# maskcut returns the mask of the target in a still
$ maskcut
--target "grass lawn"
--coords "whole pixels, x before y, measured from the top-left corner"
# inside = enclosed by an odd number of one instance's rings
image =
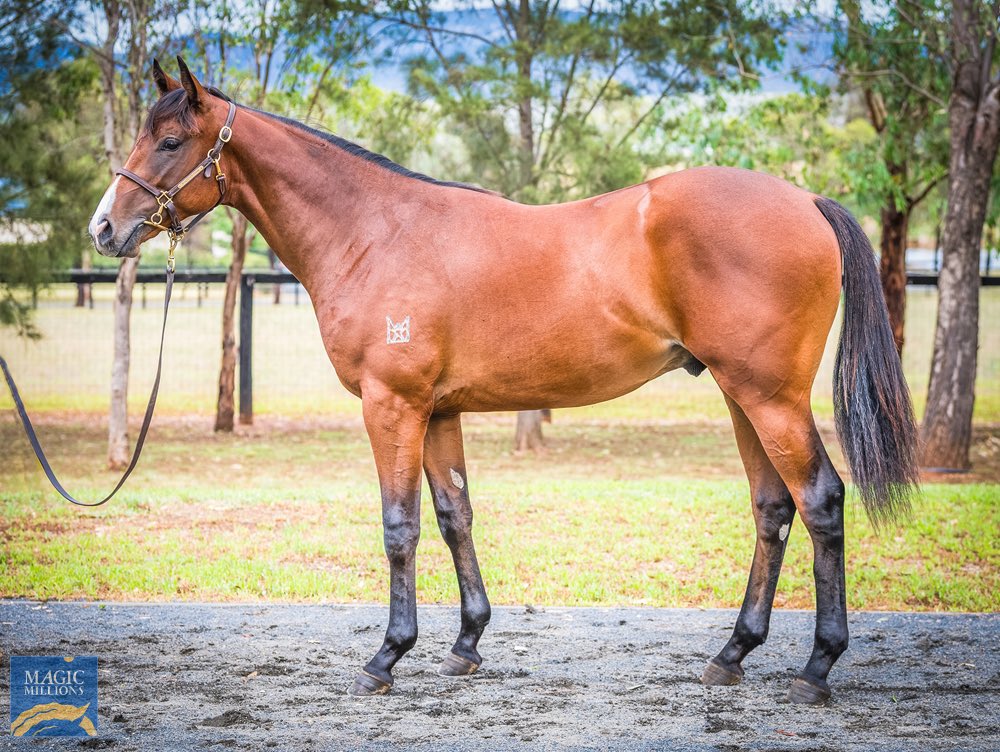
[[[0,597],[387,602],[387,567],[382,550],[378,492],[367,438],[359,420],[292,420],[265,418],[231,436],[214,435],[205,416],[167,417],[156,422],[142,462],[121,496],[96,511],[73,508],[48,488],[11,412],[0,410],[0,446],[5,447],[0,476]],[[542,455],[513,455],[511,416],[467,416],[465,423],[477,546],[490,597],[496,604],[579,605],[739,606],[755,541],[745,482],[729,424],[596,418],[562,410],[546,428],[548,448]],[[977,431],[975,483],[927,483],[911,521],[876,536],[856,503],[850,507],[847,538],[849,606],[858,609],[925,609],[995,611],[1000,609],[999,439],[996,430]],[[104,445],[103,417],[43,415],[39,432],[70,491],[94,497],[110,488],[114,476],[100,469]],[[425,491],[417,584],[421,603],[458,603],[454,572]],[[811,544],[798,521],[793,528],[777,599],[780,606],[812,608]],[[828,427],[824,429],[839,467],[844,465]]]
[[[193,285],[175,291],[158,415],[142,461],[122,495],[100,510],[74,509],[48,488],[15,420],[8,395],[0,392],[0,506],[0,596],[47,598],[387,601],[387,581],[375,474],[357,400],[342,389],[323,352],[310,304],[256,307],[254,359],[256,426],[222,437],[210,432],[219,357],[219,289],[199,308]],[[755,541],[745,481],[723,401],[711,377],[674,372],[616,401],[557,413],[542,456],[512,456],[512,416],[467,416],[465,423],[479,556],[494,603],[739,606]],[[984,288],[977,388],[975,473],[963,483],[926,483],[912,520],[877,537],[856,505],[851,505],[847,538],[849,603],[852,608],[1000,611],[1000,327],[1000,288]],[[116,478],[102,469],[111,352],[109,286],[94,310],[72,309],[69,287],[55,287],[37,313],[43,340],[24,344],[0,329],[0,347],[13,369],[57,471],[71,491],[94,498],[108,491]],[[934,289],[910,290],[904,367],[920,414],[925,396],[936,302]],[[417,576],[421,603],[458,602],[453,568],[425,494]],[[130,405],[137,421],[152,377],[160,312],[150,285],[148,309],[135,305]],[[811,546],[800,524],[795,523],[777,601],[791,607],[812,607]],[[843,462],[830,428],[833,342],[818,376],[813,403],[843,476]]]

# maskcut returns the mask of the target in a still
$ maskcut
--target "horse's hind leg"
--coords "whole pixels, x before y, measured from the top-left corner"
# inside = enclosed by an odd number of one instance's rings
[[[795,510],[791,495],[764,449],[753,426],[740,407],[727,396],[727,401],[732,417],[738,446],[749,481],[757,538],[745,597],[731,637],[719,654],[708,663],[701,680],[705,685],[725,685],[738,683],[743,675],[742,661],[750,651],[764,642],[767,637],[770,615],[788,536]]]
[[[791,493],[798,512],[813,541],[817,613],[813,651],[804,669],[791,686],[789,698],[795,702],[821,703],[830,697],[827,677],[834,663],[848,646],[844,560],[844,486],[826,452],[814,423],[806,395],[791,396],[780,392],[764,402],[739,401],[754,427],[765,451]]]
[[[424,445],[424,468],[430,487],[438,522],[442,535],[452,554],[458,579],[461,599],[461,629],[450,655],[440,664],[439,673],[449,676],[459,676],[473,673],[483,661],[477,650],[478,642],[490,619],[491,611],[476,556],[471,530],[473,515],[469,498],[460,417],[456,416],[434,416],[430,419]]]

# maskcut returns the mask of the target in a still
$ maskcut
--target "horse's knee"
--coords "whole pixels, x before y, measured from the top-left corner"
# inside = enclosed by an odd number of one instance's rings
[[[752,498],[759,537],[768,541],[779,540],[785,540],[795,512],[795,508],[791,494],[783,484],[776,487],[755,489],[752,494]]]
[[[446,543],[450,546],[456,545],[470,533],[472,525],[472,510],[468,505],[460,506],[455,505],[451,500],[446,497],[435,500],[435,511],[440,532]]]
[[[415,553],[420,534],[420,523],[418,518],[411,519],[411,515],[395,514],[387,514],[383,516],[384,538],[384,544],[387,557],[391,564],[404,563]]]

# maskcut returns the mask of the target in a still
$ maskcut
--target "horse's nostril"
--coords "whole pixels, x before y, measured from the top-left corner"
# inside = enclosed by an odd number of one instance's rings
[[[110,223],[106,218],[102,218],[95,228],[96,239],[103,245],[105,245],[112,239],[113,233]]]

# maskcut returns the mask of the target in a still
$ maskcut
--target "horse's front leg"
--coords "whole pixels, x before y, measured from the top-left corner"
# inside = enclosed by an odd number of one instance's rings
[[[491,611],[478,564],[471,531],[473,516],[468,490],[460,416],[433,416],[429,421],[424,447],[424,467],[432,494],[439,527],[452,555],[457,575],[461,600],[461,629],[450,655],[440,664],[439,673],[448,676],[459,676],[473,673],[480,666],[482,659],[477,650],[478,641],[490,619]]]
[[[415,555],[420,532],[419,510],[422,451],[428,412],[422,404],[417,404],[378,385],[372,385],[364,390],[363,410],[380,482],[385,549],[390,569],[390,603],[389,622],[382,646],[357,677],[348,693],[357,696],[383,694],[389,691],[393,683],[392,667],[416,643],[417,631],[415,578]]]

